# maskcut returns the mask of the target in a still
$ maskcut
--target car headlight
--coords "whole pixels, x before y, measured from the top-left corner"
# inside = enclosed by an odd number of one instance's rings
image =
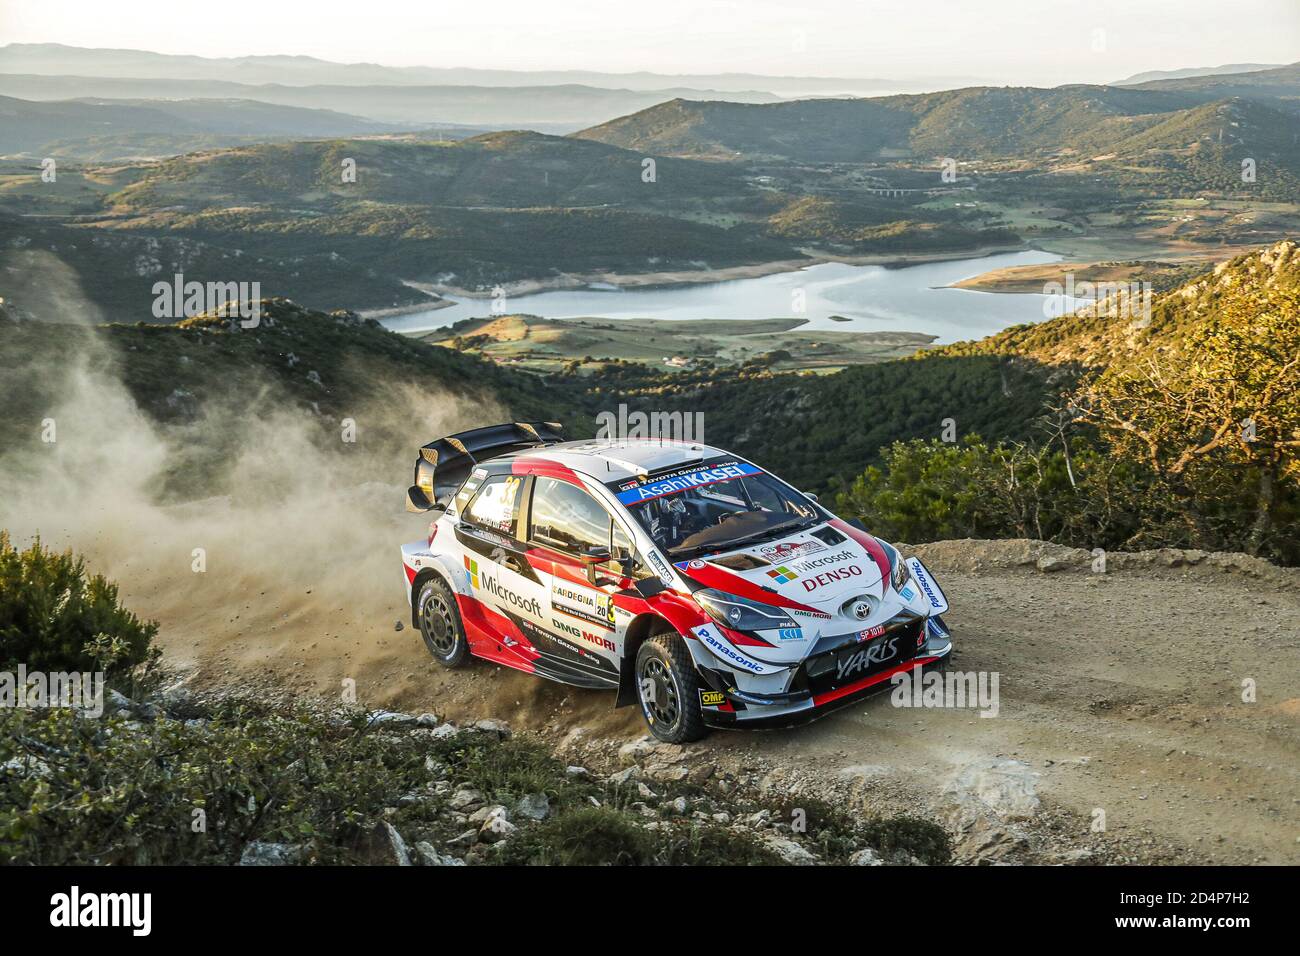
[[[760,630],[792,627],[797,626],[793,620],[778,609],[765,604],[715,589],[702,589],[692,593],[695,599],[717,623],[738,630]]]
[[[893,546],[882,543],[890,560],[891,569],[890,578],[891,584],[896,591],[905,586],[910,576],[909,568],[899,552]]]

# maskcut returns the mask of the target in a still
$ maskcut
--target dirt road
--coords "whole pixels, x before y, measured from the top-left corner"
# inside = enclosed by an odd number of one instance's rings
[[[719,732],[684,752],[650,757],[688,767],[707,765],[766,787],[851,801],[865,810],[907,810],[945,819],[963,839],[965,859],[1300,863],[1300,572],[1274,569],[1246,558],[1162,552],[1110,556],[1106,573],[1094,573],[1089,555],[1035,542],[945,542],[916,549],[941,579],[953,607],[948,617],[958,647],[950,669],[998,674],[998,716],[982,718],[977,710],[901,708],[883,694],[800,729],[765,733]],[[222,593],[178,595],[165,587],[128,595],[139,611],[160,617],[167,657],[203,682],[272,682],[310,693],[335,695],[352,679],[363,704],[436,712],[450,717],[495,716],[581,748],[588,759],[645,757],[644,730],[633,708],[613,712],[611,695],[566,688],[478,662],[456,673],[437,669],[408,625],[402,603],[393,567],[355,565],[291,593],[251,579]],[[1242,698],[1253,680],[1254,703]]]

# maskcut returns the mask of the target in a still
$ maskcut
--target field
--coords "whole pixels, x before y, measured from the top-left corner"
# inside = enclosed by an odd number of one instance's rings
[[[581,362],[580,372],[595,373],[607,362],[636,362],[669,372],[705,364],[738,365],[757,361],[777,371],[827,370],[909,356],[934,340],[934,336],[908,332],[799,331],[806,321],[798,319],[729,320],[579,319],[546,319],[522,314],[487,319],[462,321],[449,328],[418,335],[421,341],[480,354],[500,363],[540,372],[555,371],[573,362]]]

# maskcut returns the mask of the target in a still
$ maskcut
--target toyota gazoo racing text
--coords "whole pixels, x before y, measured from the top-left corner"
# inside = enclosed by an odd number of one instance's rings
[[[699,738],[711,727],[772,726],[806,721],[885,686],[896,672],[943,662],[952,647],[942,615],[949,605],[937,581],[916,557],[906,560],[893,547],[834,515],[769,472],[733,454],[697,443],[638,440],[564,441],[560,424],[537,422],[487,426],[440,439],[420,448],[407,510],[434,514],[425,539],[402,546],[404,581],[415,625],[435,659],[455,667],[472,655],[575,686],[617,690],[616,707],[637,702],[654,736],[674,744]]]

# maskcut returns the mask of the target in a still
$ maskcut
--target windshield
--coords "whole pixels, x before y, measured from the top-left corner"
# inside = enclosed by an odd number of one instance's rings
[[[735,546],[811,526],[821,520],[820,513],[807,498],[751,464],[730,459],[716,459],[640,479],[611,483],[612,490],[660,549],[673,556]]]

